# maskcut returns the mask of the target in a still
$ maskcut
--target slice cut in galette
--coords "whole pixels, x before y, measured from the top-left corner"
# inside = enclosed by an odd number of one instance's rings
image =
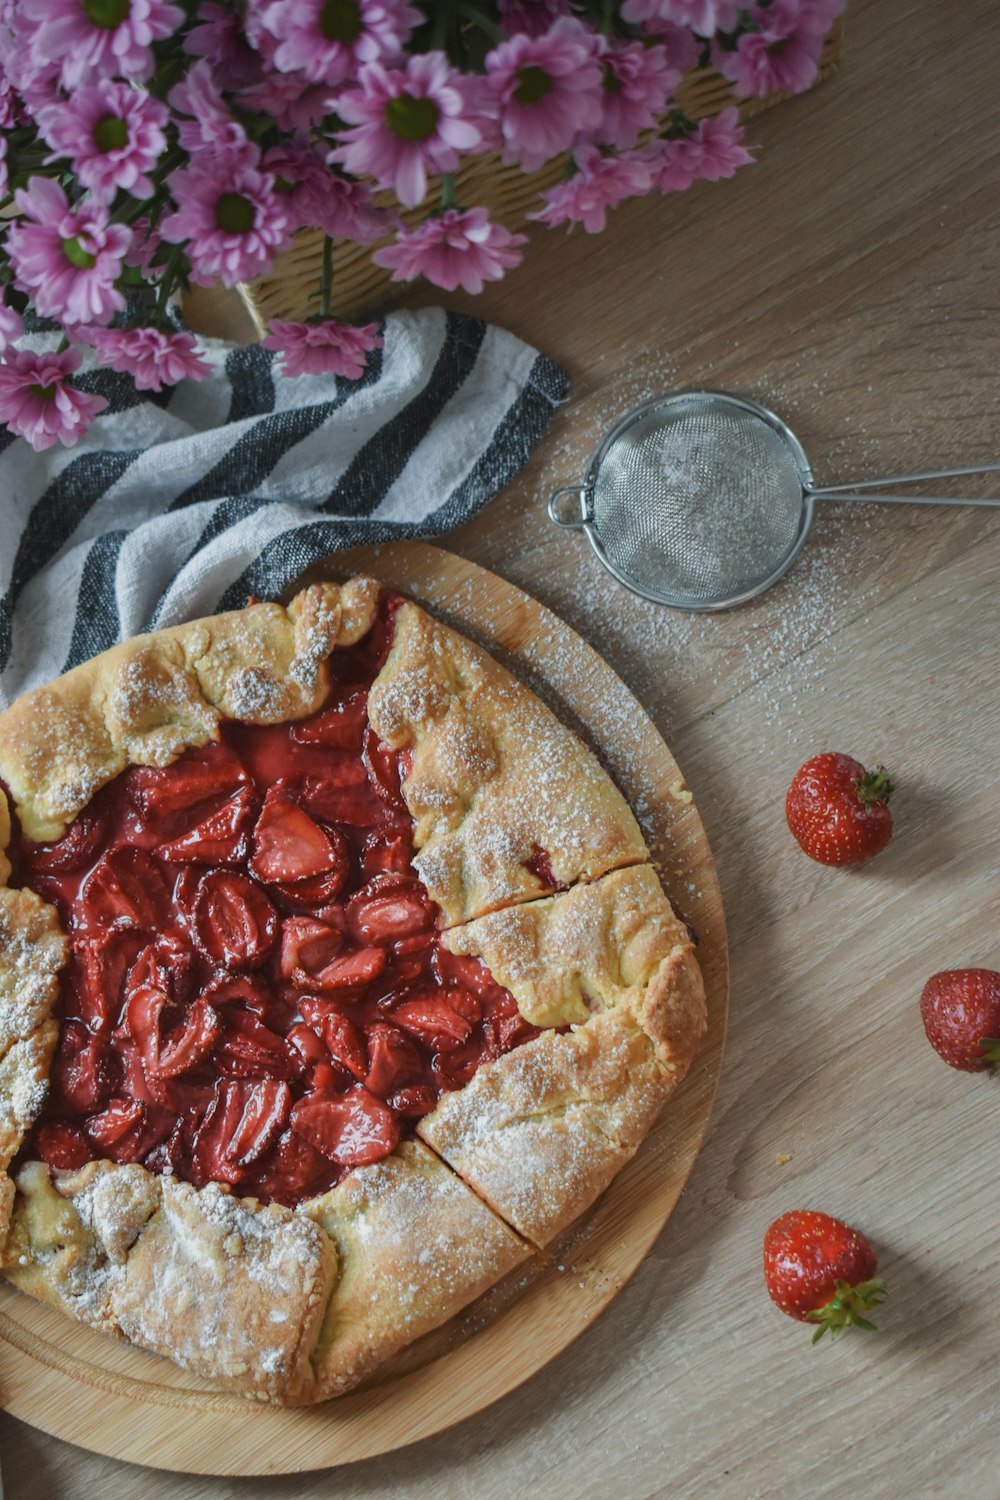
[[[290,1404],[326,1399],[355,1385],[398,1349],[451,1316],[576,1219],[633,1154],[692,1059],[705,1025],[704,994],[690,934],[663,893],[633,815],[590,751],[529,691],[482,650],[368,578],[308,587],[287,608],[267,603],[133,639],[20,699],[0,717],[0,1265],[12,1283],[85,1321],[249,1396]]]

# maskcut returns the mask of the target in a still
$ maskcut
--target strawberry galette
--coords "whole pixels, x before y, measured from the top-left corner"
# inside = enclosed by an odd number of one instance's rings
[[[595,759],[540,701],[480,649],[369,579],[308,587],[286,608],[268,603],[131,640],[18,700],[0,721],[0,1264],[13,1283],[84,1320],[251,1396],[293,1404],[346,1391],[402,1346],[446,1319],[573,1221],[632,1155],[691,1060],[704,1027],[704,995],[689,933],[664,896],[633,815]]]

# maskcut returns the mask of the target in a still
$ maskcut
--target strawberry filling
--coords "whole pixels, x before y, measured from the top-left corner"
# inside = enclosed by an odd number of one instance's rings
[[[187,751],[169,768],[131,768],[102,789],[56,844],[34,844],[16,831],[10,851],[17,883],[29,885],[57,906],[72,947],[58,1007],[60,1033],[47,1104],[23,1151],[57,1168],[74,1169],[95,1158],[138,1163],[194,1183],[223,1182],[242,1194],[289,1205],[334,1186],[349,1170],[385,1157],[446,1091],[465,1085],[478,1066],[538,1034],[482,963],[447,953],[438,939],[437,910],[412,868],[412,822],[401,794],[401,754],[379,741],[367,721],[367,693],[390,647],[394,605],[386,594],[377,624],[357,646],[334,652],[331,695],[315,715],[292,724],[261,727],[225,722],[218,742]]]

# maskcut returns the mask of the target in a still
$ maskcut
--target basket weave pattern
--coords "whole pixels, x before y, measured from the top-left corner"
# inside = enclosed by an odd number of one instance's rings
[[[323,234],[318,230],[303,230],[275,262],[268,275],[240,289],[260,330],[270,318],[302,319],[318,312]],[[562,179],[568,157],[556,158],[535,174],[526,174],[516,165],[504,166],[498,156],[470,157],[456,175],[457,197],[461,204],[486,206],[494,218],[513,229],[527,226],[527,214],[538,207],[538,193]],[[371,248],[340,240],[335,251],[335,315],[353,320],[382,310],[404,294],[405,288],[391,281],[391,272],[371,263]],[[734,103],[729,82],[711,68],[690,71],[678,91],[677,104],[693,121],[713,115]],[[842,23],[837,23],[827,38],[820,63],[818,82],[834,71],[842,56]],[[790,97],[775,92],[763,98],[741,102],[740,115],[744,120]],[[401,218],[411,225],[425,216],[425,207],[402,211]],[[428,196],[433,200],[439,184],[432,179]],[[384,194],[378,202],[393,204],[392,194]]]

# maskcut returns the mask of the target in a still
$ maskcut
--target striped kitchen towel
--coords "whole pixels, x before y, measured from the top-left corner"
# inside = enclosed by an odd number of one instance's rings
[[[267,349],[205,341],[215,374],[159,393],[136,392],[127,377],[91,366],[77,382],[107,398],[109,407],[75,447],[38,453],[0,428],[0,705],[131,634],[244,604],[248,595],[277,598],[308,565],[332,552],[355,545],[438,534],[469,519],[517,473],[568,390],[564,371],[513,335],[468,316],[434,309],[390,314],[381,327],[385,346],[371,354],[363,378],[351,382],[329,375],[283,377]],[[53,336],[35,333],[24,344],[40,347]]]

